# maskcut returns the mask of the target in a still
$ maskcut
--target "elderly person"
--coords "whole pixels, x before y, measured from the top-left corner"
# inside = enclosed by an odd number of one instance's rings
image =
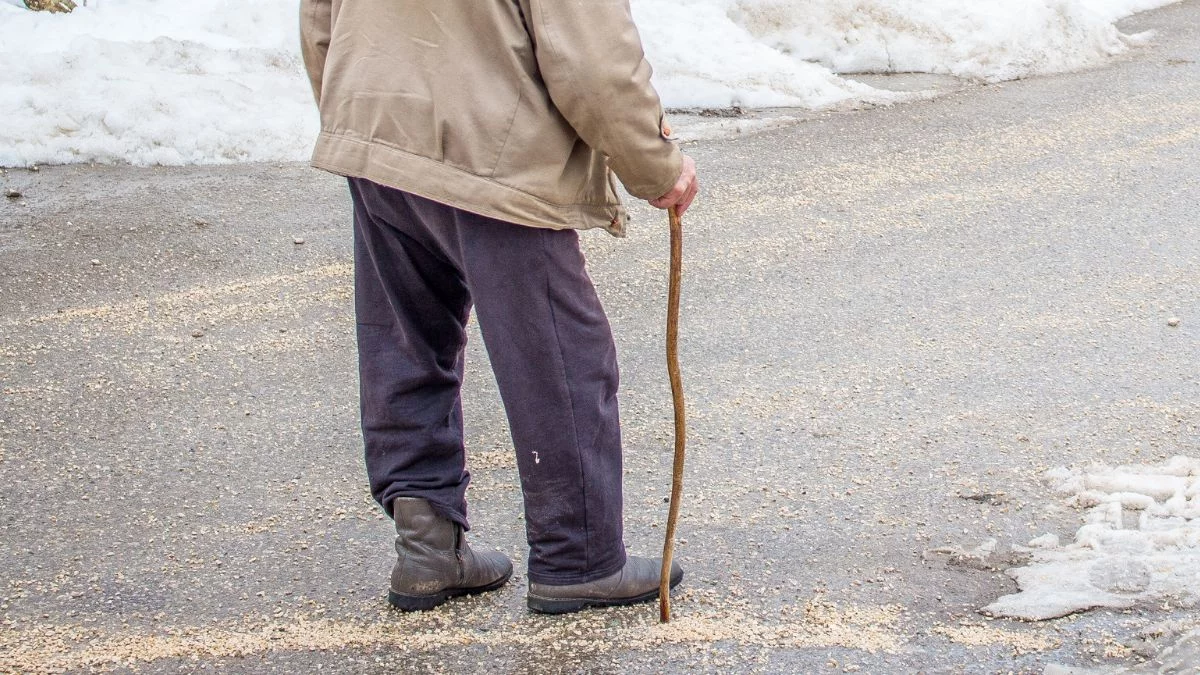
[[[512,564],[501,552],[473,551],[468,545],[467,482],[460,396],[468,315],[474,307],[511,428],[524,499],[528,546],[528,607],[552,614],[656,599],[660,561],[626,555],[623,539],[621,443],[617,401],[618,367],[610,327],[585,268],[576,230],[602,228],[620,237],[629,219],[614,188],[613,173],[631,194],[661,208],[687,209],[697,191],[694,164],[669,139],[627,0],[302,0],[302,50],[322,117],[312,165],[348,178],[354,210],[355,298],[366,464],[373,497],[395,519],[397,556],[388,600],[400,610],[429,609],[452,597],[500,588],[512,574]],[[683,578],[676,566],[671,585]]]

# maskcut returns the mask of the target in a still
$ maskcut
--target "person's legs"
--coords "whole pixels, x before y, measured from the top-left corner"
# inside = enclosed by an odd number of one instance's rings
[[[394,499],[397,530],[402,530],[401,505],[407,510],[415,496],[426,500],[440,516],[466,527],[466,486],[459,392],[467,315],[472,299],[510,423],[525,500],[529,561],[530,607],[538,611],[565,611],[652,599],[657,593],[657,562],[627,557],[623,545],[621,444],[617,404],[618,371],[610,327],[586,271],[576,232],[531,228],[495,220],[358,179],[350,179],[356,207],[356,298],[363,393],[363,426],[372,491],[384,506]],[[414,606],[443,599],[405,595],[403,600]],[[683,574],[677,568],[672,575],[672,587]],[[496,587],[480,583],[466,592]],[[489,562],[477,570],[500,569]],[[415,523],[429,520],[417,513]]]

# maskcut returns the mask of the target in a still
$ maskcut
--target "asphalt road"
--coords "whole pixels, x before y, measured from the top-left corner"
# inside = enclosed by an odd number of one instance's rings
[[[681,355],[690,416],[689,464],[677,555],[689,575],[675,596],[676,621],[660,628],[653,605],[546,619],[526,613],[523,575],[502,590],[419,615],[393,614],[384,599],[392,533],[365,490],[357,427],[348,198],[340,180],[297,165],[160,168],[70,166],[7,170],[2,185],[23,195],[0,206],[0,671],[79,670],[293,672],[1041,672],[1047,664],[1114,669],[1138,664],[1160,626],[1200,624],[1195,612],[1166,603],[1118,613],[1092,612],[1034,625],[984,618],[975,610],[1016,587],[1002,569],[1020,561],[1011,548],[1047,531],[1069,537],[1082,515],[1059,504],[1040,476],[1048,467],[1149,461],[1200,453],[1200,2],[1189,1],[1127,21],[1125,30],[1158,29],[1155,40],[1099,70],[963,90],[891,108],[814,115],[787,127],[689,146],[702,170],[705,195],[688,215]],[[592,274],[614,324],[623,371],[627,540],[635,553],[658,552],[669,484],[671,413],[661,347],[666,286],[666,219],[637,204],[630,239],[584,236]],[[473,339],[466,390],[474,538],[524,560],[520,498],[504,418],[479,339]],[[938,551],[973,548],[994,537],[998,552],[975,562]]]

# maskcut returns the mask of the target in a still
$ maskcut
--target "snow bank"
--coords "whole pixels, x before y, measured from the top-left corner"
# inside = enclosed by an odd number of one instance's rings
[[[94,0],[70,14],[35,13],[0,4],[0,120],[0,165],[94,161],[126,161],[138,164],[181,164],[302,158],[317,129],[311,96],[301,72],[295,3],[274,1],[251,3],[223,0],[180,3],[149,0]]]
[[[161,164],[303,159],[318,125],[298,53],[297,0],[232,1],[94,0],[69,15],[26,12],[17,0],[0,0],[0,165],[92,161]],[[656,82],[668,107],[789,106],[821,108],[847,101],[889,102],[895,96],[840,77],[835,73],[904,71],[942,73],[987,80],[1000,80],[1085,67],[1126,49],[1131,40],[1112,25],[1115,19],[1174,0],[631,0],[649,57],[656,67]]]
[[[1043,536],[1030,542],[1033,557],[1029,565],[1011,570],[1021,592],[1002,597],[982,610],[991,615],[1031,620],[1054,618],[1095,607],[1123,608],[1167,601],[1177,606],[1193,607],[1200,603],[1200,460],[1177,456],[1162,466],[1094,467],[1086,471],[1057,469],[1047,475],[1073,504],[1087,509],[1084,523],[1070,544],[1060,545],[1054,536]]]
[[[1126,50],[1128,40],[1111,24],[1114,19],[1128,14],[1125,0],[973,0],[731,0],[726,11],[733,21],[757,42],[795,59],[818,63],[840,73],[869,72],[929,72],[995,81],[1077,69]],[[1107,10],[1107,16],[1096,11],[1090,4]]]

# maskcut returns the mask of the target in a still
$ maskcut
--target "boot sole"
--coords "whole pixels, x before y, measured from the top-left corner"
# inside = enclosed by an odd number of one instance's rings
[[[412,595],[402,594],[389,590],[388,600],[392,607],[404,612],[423,611],[432,609],[446,602],[452,598],[482,593],[497,589],[505,585],[511,577],[511,572],[498,580],[483,586],[468,588],[447,589],[438,593],[429,595]]]
[[[527,595],[527,604],[529,609],[535,612],[547,614],[561,614],[578,612],[590,608],[599,608],[632,605],[651,601],[659,598],[659,591],[657,587],[653,590],[641,595],[624,598],[548,598],[532,595]],[[669,588],[674,589],[683,579],[682,573],[679,578],[671,581]]]

